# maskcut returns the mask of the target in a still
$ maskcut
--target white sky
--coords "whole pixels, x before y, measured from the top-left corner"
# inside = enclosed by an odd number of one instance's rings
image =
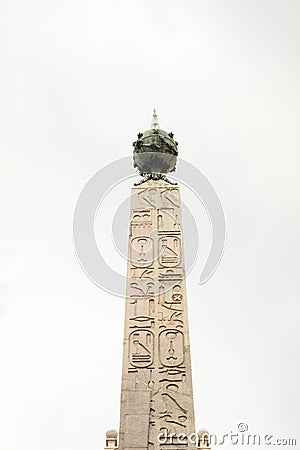
[[[203,426],[216,433],[235,431],[239,422],[248,422],[249,432],[294,438],[300,442],[299,373],[299,218],[300,0],[253,0],[145,1],[55,0],[44,2],[36,0],[2,0],[0,7],[1,49],[1,97],[0,138],[1,142],[0,355],[0,450],[95,450],[103,448],[106,428],[118,427],[121,371],[124,302],[99,290],[82,271],[75,256],[72,240],[72,219],[77,198],[84,185],[97,170],[116,159],[130,154],[137,133],[149,127],[153,106],[157,108],[161,127],[176,134],[181,157],[195,165],[211,180],[223,204],[227,223],[227,244],[222,262],[212,279],[202,287],[196,283],[209,249],[211,233],[204,209],[185,188],[181,196],[198,218],[201,246],[200,260],[187,280],[197,429]],[[114,211],[129,194],[131,181],[102,206],[97,224],[110,237],[110,225]],[[102,245],[109,258],[113,258],[113,245],[106,236]],[[125,264],[115,252],[116,266],[125,273]]]

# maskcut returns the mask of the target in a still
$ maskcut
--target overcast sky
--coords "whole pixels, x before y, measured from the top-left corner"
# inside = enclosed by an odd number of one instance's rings
[[[215,433],[235,431],[239,422],[247,422],[250,432],[297,438],[300,449],[299,368],[299,268],[300,188],[299,184],[300,52],[300,0],[288,0],[109,1],[93,0],[1,0],[0,140],[1,144],[0,349],[0,450],[97,450],[103,448],[106,429],[119,426],[124,300],[99,290],[82,271],[75,254],[72,239],[72,218],[77,199],[84,185],[95,172],[114,160],[131,154],[136,133],[149,128],[153,106],[157,109],[161,128],[174,132],[179,144],[180,156],[197,167],[207,176],[218,193],[225,212],[227,240],[224,256],[216,273],[205,285],[198,285],[199,275],[207,257],[211,242],[211,228],[204,208],[186,188],[182,189],[182,198],[194,214],[199,228],[200,256],[187,280],[195,405],[197,428],[204,427]],[[118,254],[111,241],[111,221],[120,203],[128,197],[132,183],[131,179],[110,195],[99,211],[96,232],[103,254],[125,275],[126,263]]]

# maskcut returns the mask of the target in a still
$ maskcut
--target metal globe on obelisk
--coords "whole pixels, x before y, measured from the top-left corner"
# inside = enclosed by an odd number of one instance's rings
[[[173,138],[173,133],[168,133],[159,127],[156,111],[154,111],[150,130],[138,134],[138,138],[134,143],[133,163],[143,178],[131,189],[131,195],[126,298],[120,416],[120,427],[118,441],[115,430],[110,430],[107,435],[106,447],[121,450],[159,450],[196,449],[196,441],[192,442],[188,437],[194,435],[198,440],[195,430],[193,394],[184,260],[180,188],[169,181],[166,174],[175,170],[178,152],[177,148],[178,144]]]
[[[167,173],[175,171],[178,152],[177,148],[178,144],[173,138],[174,134],[171,132],[169,133],[161,129],[160,129],[156,112],[155,108],[154,110],[150,129],[137,135],[138,139],[133,143],[134,149],[133,157],[135,166],[143,177],[143,179],[135,185],[141,184],[150,179],[157,180],[161,179],[171,184],[166,175]]]

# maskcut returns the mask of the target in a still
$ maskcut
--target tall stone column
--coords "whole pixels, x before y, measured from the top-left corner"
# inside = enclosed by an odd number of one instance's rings
[[[184,437],[195,433],[191,366],[185,276],[181,211],[180,189],[161,179],[150,179],[131,189],[131,214],[129,236],[126,308],[125,321],[119,441],[119,450],[172,450],[192,448],[196,447]]]

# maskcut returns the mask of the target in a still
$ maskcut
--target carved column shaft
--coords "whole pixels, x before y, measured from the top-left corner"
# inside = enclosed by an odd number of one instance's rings
[[[182,438],[182,433],[187,436],[195,432],[190,353],[183,250],[182,243],[180,190],[161,180],[156,181],[150,180],[137,187],[132,188],[131,201],[131,216],[129,234],[128,264],[122,383],[119,450],[142,449],[165,450],[195,448],[193,444]],[[172,434],[172,438],[157,440],[160,433],[165,436]]]

